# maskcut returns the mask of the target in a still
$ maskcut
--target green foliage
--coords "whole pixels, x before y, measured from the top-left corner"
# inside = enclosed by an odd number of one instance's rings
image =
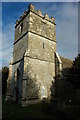
[[[73,62],[73,67],[74,73],[79,75],[80,73],[80,53],[75,59]]]
[[[7,81],[9,70],[9,68],[5,66],[5,67],[2,68],[2,94],[6,94]]]
[[[75,86],[76,89],[80,89],[80,53],[75,59],[73,62],[72,68],[70,69],[69,74],[70,72],[70,77],[68,77],[68,81]]]

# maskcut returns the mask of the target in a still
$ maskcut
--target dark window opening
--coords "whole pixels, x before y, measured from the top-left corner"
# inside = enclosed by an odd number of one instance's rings
[[[20,26],[20,33],[22,33],[23,29],[23,22]]]
[[[44,48],[44,42],[43,44],[43,50]]]

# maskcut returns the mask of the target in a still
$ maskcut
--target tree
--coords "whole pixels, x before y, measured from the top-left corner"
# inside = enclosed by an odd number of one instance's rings
[[[70,77],[68,79],[69,82],[74,85],[76,89],[80,89],[80,54],[78,54],[78,55],[73,62],[72,69],[71,67],[69,74],[70,72]]]
[[[75,59],[73,62],[73,69],[75,74],[79,75],[80,73],[80,53]]]
[[[6,66],[2,68],[2,94],[6,94],[7,81],[9,70],[10,69]]]

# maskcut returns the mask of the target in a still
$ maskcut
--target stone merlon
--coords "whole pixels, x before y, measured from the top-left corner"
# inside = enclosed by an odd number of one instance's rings
[[[27,9],[20,17],[21,18],[16,20],[16,24],[15,27],[17,27],[17,25],[30,13],[28,12],[32,12],[46,20],[47,20],[52,23],[56,25],[55,22],[55,18],[51,17],[50,19],[48,14],[46,14],[42,15],[42,11],[40,10],[35,10],[35,6],[32,4],[31,3],[28,7],[28,11]]]

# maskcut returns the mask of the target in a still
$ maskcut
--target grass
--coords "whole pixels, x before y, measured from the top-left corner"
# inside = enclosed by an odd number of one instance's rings
[[[9,102],[5,101],[5,97],[3,97],[2,104],[2,120],[22,120],[26,119],[27,120],[32,119],[30,120],[34,119],[41,120],[43,119],[46,120],[44,119],[49,120],[59,120],[57,119],[62,120],[72,120],[70,119],[76,120],[80,120],[80,106],[76,105],[77,106],[73,105],[69,105],[69,108],[68,106],[65,112],[63,112],[58,110],[56,111],[50,111],[50,104],[44,104],[40,103],[31,105],[24,107],[21,106],[15,103],[11,102]]]
[[[12,120],[15,119],[13,120],[28,118],[28,119],[32,118],[36,118],[40,119],[44,118],[48,119],[53,117],[52,116],[47,114],[48,113],[44,113],[42,109],[43,108],[43,104],[42,103],[30,105],[25,107],[23,107],[15,103],[8,102],[4,100],[4,96],[3,99],[3,104],[2,102],[3,106],[2,109],[3,113],[2,117],[3,119],[7,119],[10,120],[8,119]]]

